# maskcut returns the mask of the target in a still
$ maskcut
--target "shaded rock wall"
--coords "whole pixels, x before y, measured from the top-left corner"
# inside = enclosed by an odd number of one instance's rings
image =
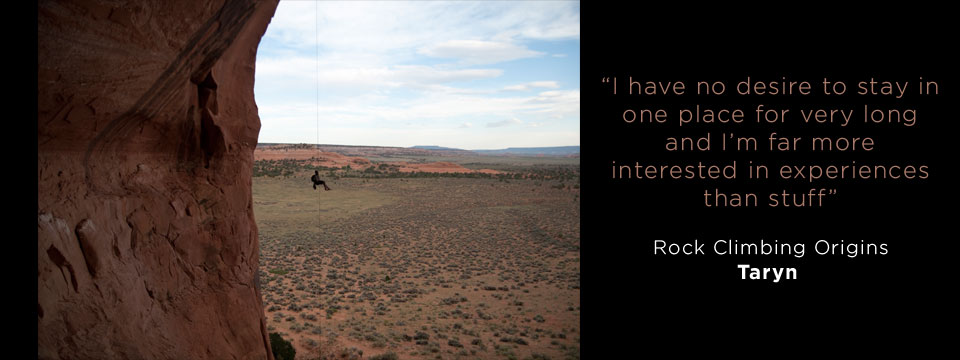
[[[271,359],[258,282],[258,238],[252,210],[251,185],[252,160],[260,125],[253,90],[256,48],[277,6],[277,1],[118,1],[40,1],[38,2],[38,354],[40,358],[235,359]]]

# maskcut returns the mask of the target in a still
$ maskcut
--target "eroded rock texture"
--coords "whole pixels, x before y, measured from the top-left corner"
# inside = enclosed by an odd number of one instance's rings
[[[276,1],[232,0],[228,1],[39,1],[38,6],[38,305],[38,358],[225,359],[271,359],[257,279],[258,244],[251,199],[252,160],[260,125],[253,93],[255,52],[277,5]]]

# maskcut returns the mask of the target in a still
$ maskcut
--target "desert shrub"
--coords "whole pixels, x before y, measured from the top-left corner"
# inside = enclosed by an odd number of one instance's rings
[[[271,344],[271,348],[274,356],[277,360],[294,360],[296,352],[291,343],[283,338],[277,333],[270,333],[269,335]]]
[[[490,320],[494,318],[490,315],[485,313],[478,309],[477,312],[477,314],[481,319],[486,320]]]
[[[445,298],[441,300],[444,305],[451,305],[456,304],[462,302],[466,302],[468,298],[461,296],[452,296],[454,297]]]
[[[389,353],[381,354],[377,355],[370,358],[370,360],[397,360],[399,359],[397,354],[393,352],[387,352]]]
[[[417,331],[412,339],[416,340],[416,344],[419,345],[427,345],[428,343],[429,335],[426,333],[419,331]]]
[[[343,359],[353,359],[358,360],[362,358],[363,351],[354,347],[349,347],[351,348],[341,350],[339,356]]]
[[[519,337],[504,337],[500,338],[500,342],[515,343],[519,345],[528,345],[527,341]]]
[[[507,346],[503,346],[497,345],[495,347],[496,354],[499,356],[511,358],[509,357],[516,357],[511,348]]]

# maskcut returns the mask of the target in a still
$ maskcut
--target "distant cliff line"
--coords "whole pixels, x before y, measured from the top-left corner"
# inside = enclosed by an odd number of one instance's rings
[[[513,147],[492,150],[482,149],[471,150],[430,145],[419,145],[411,147],[400,147],[361,145],[320,144],[318,145],[301,143],[297,144],[279,143],[258,143],[256,148],[291,149],[317,149],[321,151],[334,152],[349,155],[348,151],[364,151],[398,153],[425,155],[433,153],[473,155],[507,155],[530,156],[580,156],[580,146],[530,147]]]

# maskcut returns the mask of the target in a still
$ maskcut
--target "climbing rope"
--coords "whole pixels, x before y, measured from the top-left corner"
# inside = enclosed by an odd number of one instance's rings
[[[319,54],[319,7],[318,2],[315,2],[315,33],[316,63],[316,77],[315,81],[316,85],[316,141],[315,145],[316,149],[316,159],[319,160],[320,154],[319,141],[320,143],[319,130],[319,119],[320,115],[319,110],[319,73],[320,69]],[[319,306],[320,300],[318,294],[320,277],[319,273],[320,269],[320,264],[314,264],[317,269],[314,274],[317,278],[314,288],[314,299]],[[318,190],[318,216],[317,247],[320,242],[321,220],[321,204],[320,193]],[[318,323],[318,327],[321,331],[317,333],[318,349],[323,346],[321,337],[322,331],[322,314],[318,314],[317,318]],[[318,351],[318,360],[322,352]]]

